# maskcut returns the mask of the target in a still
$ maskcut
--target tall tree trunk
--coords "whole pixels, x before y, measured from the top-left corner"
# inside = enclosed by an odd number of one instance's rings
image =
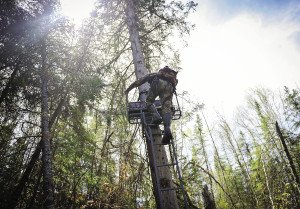
[[[131,46],[136,78],[138,79],[148,74],[148,72],[145,66],[144,56],[142,50],[138,28],[138,20],[136,15],[136,11],[134,5],[134,0],[126,0],[126,6],[125,10],[127,21],[127,25],[129,32]],[[147,149],[149,154],[149,158],[151,174],[154,189],[156,188],[154,168],[153,161],[155,159],[151,159],[151,152],[156,154],[155,158],[158,165],[167,164],[167,158],[166,151],[164,146],[155,146],[154,150],[152,150],[151,144],[147,143]],[[154,190],[154,195],[156,199],[157,208],[164,209],[179,209],[175,190],[171,191],[162,192],[162,205],[158,205],[158,191]],[[159,177],[160,181],[168,182],[169,186],[174,186],[172,181],[172,177],[171,172],[169,167],[160,167],[159,170]],[[159,127],[152,129],[154,143],[161,143],[161,131]],[[139,92],[145,91],[149,89],[149,85],[145,84],[139,87]],[[146,95],[141,95],[141,100],[145,102]]]
[[[52,157],[50,140],[49,119],[48,96],[48,73],[46,65],[46,45],[44,41],[41,48],[42,52],[42,56],[41,83],[41,118],[42,140],[42,160],[43,182],[43,189],[45,198],[44,203],[44,209],[53,209],[54,207],[53,185],[52,166]]]

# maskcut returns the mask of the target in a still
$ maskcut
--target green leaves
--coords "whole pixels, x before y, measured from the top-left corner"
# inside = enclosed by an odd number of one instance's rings
[[[76,98],[77,98],[79,103],[85,103],[93,101],[96,101],[97,99],[101,99],[101,92],[102,90],[105,86],[102,79],[96,76],[88,76],[84,75],[80,77],[79,78],[77,85],[74,85],[74,89],[76,94]]]

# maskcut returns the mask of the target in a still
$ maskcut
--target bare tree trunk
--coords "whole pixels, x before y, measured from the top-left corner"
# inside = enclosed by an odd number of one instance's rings
[[[127,26],[129,31],[132,53],[135,70],[135,74],[137,79],[145,76],[148,72],[145,66],[144,56],[142,50],[138,28],[138,20],[137,18],[133,0],[126,0],[126,6],[125,10],[127,21]],[[151,159],[151,153],[155,153],[156,162],[160,165],[163,164],[167,164],[167,158],[166,151],[164,146],[155,146],[153,151],[151,145],[147,142],[147,150],[148,148],[150,167],[152,180],[154,188],[156,188],[154,168],[153,161],[155,159]],[[179,209],[175,190],[171,191],[162,192],[162,201],[163,203],[160,207],[158,204],[158,191],[154,191],[154,195],[156,199],[157,207],[161,209]],[[168,183],[167,187],[174,186],[172,182],[172,177],[171,172],[169,167],[160,167],[159,170],[159,176],[160,182]],[[155,128],[152,128],[154,143],[161,143],[161,131],[159,127]],[[139,91],[141,92],[149,89],[149,85],[145,84],[139,87]],[[141,100],[145,102],[146,95],[141,95]]]
[[[52,164],[52,157],[50,140],[49,121],[48,95],[48,74],[46,64],[46,45],[44,41],[42,44],[42,58],[41,81],[41,118],[42,140],[42,160],[43,182],[43,187],[45,199],[44,202],[44,209],[54,209],[54,202],[53,187]]]

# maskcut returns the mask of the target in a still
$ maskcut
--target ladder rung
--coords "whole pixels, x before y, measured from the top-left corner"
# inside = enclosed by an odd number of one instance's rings
[[[151,134],[154,136],[160,136],[164,134],[162,134]]]
[[[177,163],[168,163],[170,164],[157,165],[157,167],[163,167],[168,166],[177,165]]]
[[[159,126],[161,124],[154,124],[146,123],[147,126]]]
[[[169,145],[171,144],[167,144],[157,143],[153,144],[156,145]]]
[[[163,192],[164,191],[178,190],[182,188],[180,187],[177,187],[173,188],[169,188],[161,189],[159,190]]]

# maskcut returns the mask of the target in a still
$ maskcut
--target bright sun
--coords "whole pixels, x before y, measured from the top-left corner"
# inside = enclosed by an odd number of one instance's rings
[[[80,25],[85,18],[89,17],[94,7],[94,4],[96,0],[60,0],[61,6],[61,10],[63,15],[68,17],[73,20],[76,25]]]

